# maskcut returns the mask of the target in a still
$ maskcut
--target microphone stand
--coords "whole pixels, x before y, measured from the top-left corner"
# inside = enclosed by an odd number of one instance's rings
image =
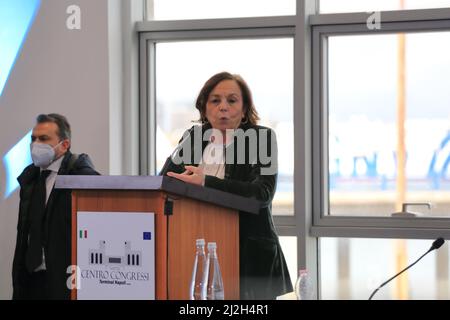
[[[378,291],[380,289],[392,280],[398,276],[402,273],[407,270],[413,266],[418,262],[426,255],[430,252],[441,247],[444,242],[444,239],[442,238],[437,238],[433,243],[430,249],[425,253],[418,259],[412,264],[407,267],[386,281],[373,291],[368,300],[371,300],[372,298]]]
[[[414,265],[419,261],[426,255],[434,249],[435,248],[430,248],[429,250],[413,263],[386,281],[382,284],[376,289],[373,292],[370,296],[368,300],[371,300],[372,298],[378,291],[380,289],[385,285],[398,276],[402,273],[407,270]]]

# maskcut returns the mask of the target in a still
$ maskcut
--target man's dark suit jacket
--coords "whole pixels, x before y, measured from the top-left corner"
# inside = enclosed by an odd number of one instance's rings
[[[47,268],[48,298],[53,299],[70,299],[70,291],[66,284],[67,280],[70,275],[66,273],[68,268],[71,264],[71,190],[63,190],[53,189],[48,200],[46,210],[47,243],[44,248],[46,268]],[[28,296],[24,291],[24,284],[29,281],[30,275],[27,270],[25,264],[25,257],[28,246],[28,236],[30,224],[30,203],[35,183],[40,174],[40,169],[32,164],[26,167],[18,179],[20,186],[20,196],[19,213],[17,229],[17,238],[12,271],[13,287],[13,299],[22,299]],[[88,155],[84,154],[77,156],[68,151],[64,156],[58,175],[98,175]]]

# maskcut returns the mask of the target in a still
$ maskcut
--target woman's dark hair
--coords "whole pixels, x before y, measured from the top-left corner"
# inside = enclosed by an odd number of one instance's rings
[[[67,120],[63,115],[62,115],[54,113],[50,114],[41,114],[37,116],[36,121],[39,125],[39,123],[44,123],[51,122],[56,124],[58,128],[58,132],[57,133],[60,140],[71,139],[71,130],[70,125]]]
[[[206,113],[206,105],[210,94],[213,89],[221,82],[225,80],[232,80],[236,82],[240,88],[243,100],[243,109],[245,116],[243,122],[248,123],[252,125],[256,125],[259,119],[260,119],[253,103],[252,95],[250,90],[247,84],[241,76],[236,74],[232,74],[228,72],[222,72],[214,75],[208,80],[207,80],[202,89],[201,89],[196,101],[196,107],[200,113],[200,122],[207,122]]]

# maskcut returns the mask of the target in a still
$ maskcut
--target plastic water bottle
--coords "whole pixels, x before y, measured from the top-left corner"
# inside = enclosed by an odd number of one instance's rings
[[[208,269],[207,292],[207,300],[224,300],[224,288],[217,253],[217,246],[215,242],[208,242],[208,264],[207,262]]]
[[[295,293],[298,301],[299,300],[311,300],[313,296],[313,291],[311,279],[306,269],[300,269],[298,279],[296,280],[295,287]]]
[[[190,300],[206,300],[206,283],[204,282],[205,274],[207,270],[207,263],[205,253],[205,239],[196,239],[196,252],[191,281],[190,288]]]

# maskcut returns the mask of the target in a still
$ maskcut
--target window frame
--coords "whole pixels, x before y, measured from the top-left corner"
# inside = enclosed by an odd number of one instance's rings
[[[355,34],[407,31],[422,31],[423,27],[430,24],[441,29],[449,25],[450,9],[426,9],[395,11],[381,11],[382,30],[368,30],[365,24],[370,13],[352,13],[318,14],[319,0],[296,0],[296,15],[290,16],[164,21],[160,20],[138,22],[133,29],[138,32],[139,54],[139,174],[145,175],[155,171],[155,157],[156,127],[154,122],[156,109],[155,94],[155,46],[157,42],[180,41],[269,38],[290,36],[294,38],[294,163],[294,216],[274,216],[275,225],[280,236],[297,236],[297,261],[298,269],[307,268],[312,276],[318,297],[320,297],[319,252],[319,237],[340,237],[425,239],[441,236],[450,239],[450,220],[434,218],[417,218],[411,219],[389,218],[322,216],[324,201],[323,182],[328,173],[326,160],[327,145],[323,138],[327,137],[324,102],[326,88],[321,85],[327,74],[322,74],[324,65],[323,52],[326,52],[326,41],[322,41],[325,36],[336,34]],[[152,0],[147,0],[144,5],[147,18],[152,16]]]
[[[138,33],[139,81],[139,174],[146,175],[155,172],[156,156],[155,150],[156,134],[155,122],[156,117],[155,82],[155,45],[159,42],[192,40],[253,39],[257,38],[292,37],[294,44],[294,62],[293,83],[294,87],[293,106],[293,119],[294,127],[294,216],[274,216],[273,220],[279,236],[297,236],[297,269],[309,269],[316,290],[315,297],[320,297],[320,291],[318,269],[318,239],[311,236],[309,232],[312,220],[311,153],[302,151],[311,149],[311,31],[308,21],[309,16],[318,12],[319,0],[296,0],[296,14],[291,16],[282,16],[218,19],[180,20],[169,21],[159,20],[136,22],[135,29]],[[153,16],[153,5],[152,0],[145,0],[144,7],[146,20]],[[290,276],[294,282],[298,275],[294,274]]]
[[[258,39],[282,37],[289,37],[293,38],[294,62],[293,83],[294,87],[293,100],[293,123],[303,125],[294,125],[294,209],[293,216],[274,216],[273,219],[279,236],[297,236],[297,269],[307,268],[312,276],[314,287],[316,288],[315,297],[320,296],[318,283],[319,279],[318,270],[318,239],[310,236],[312,199],[311,188],[311,154],[301,151],[311,148],[311,33],[308,23],[308,17],[312,14],[318,12],[318,0],[296,0],[296,14],[291,16],[282,16],[218,19],[180,20],[168,21],[159,20],[138,22],[134,28],[138,32],[140,73],[139,78],[139,174],[146,175],[155,172],[156,156],[155,144],[156,140],[156,125],[155,47],[158,42],[239,39]],[[148,17],[152,17],[152,0],[147,0],[145,6]],[[291,277],[294,282],[298,275],[292,274]]]
[[[390,34],[401,32],[415,32],[450,31],[450,9],[420,9],[422,10],[380,11],[381,29],[371,29],[367,28],[367,21],[374,12],[362,13],[319,14],[309,17],[312,30],[313,60],[312,82],[313,90],[313,115],[312,119],[313,133],[313,202],[313,223],[311,227],[311,235],[318,237],[353,237],[427,239],[431,239],[441,236],[445,238],[450,238],[450,218],[435,218],[415,217],[411,218],[393,217],[363,217],[333,216],[325,215],[328,211],[328,114],[327,78],[328,40],[329,36],[350,35]]]

